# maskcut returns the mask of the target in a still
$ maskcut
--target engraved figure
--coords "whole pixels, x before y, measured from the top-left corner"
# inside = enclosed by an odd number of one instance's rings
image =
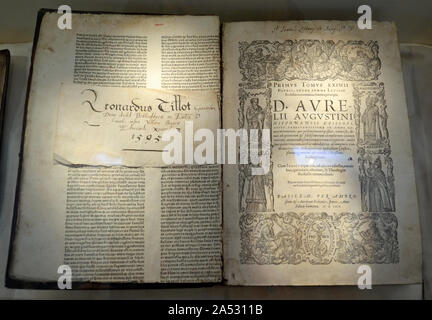
[[[247,110],[246,115],[247,120],[249,129],[255,129],[262,130],[264,125],[265,113],[262,108],[259,104],[259,99],[257,98],[251,98],[250,101],[250,106]]]
[[[322,234],[325,230],[324,226],[321,226],[323,225],[317,223],[312,226],[310,232],[313,235],[309,237],[314,240],[310,240],[311,247],[311,251],[314,256],[321,257],[325,255],[327,253],[328,249],[327,239],[323,238]]]
[[[399,252],[397,236],[397,219],[393,213],[363,213],[358,215],[353,213],[346,213],[338,217],[338,223],[340,235],[335,260],[341,263],[397,263],[399,260]]]
[[[274,263],[287,263],[298,264],[303,260],[302,256],[304,252],[302,245],[302,231],[297,225],[299,219],[294,215],[288,213],[282,216],[282,219],[273,219],[281,231],[277,233],[275,242],[277,246],[274,252]]]
[[[246,165],[239,165],[239,187],[240,193],[239,202],[240,212],[244,212],[246,209],[246,204],[245,200],[246,198],[246,194],[248,186],[247,181],[248,183],[247,176],[248,166]]]
[[[326,70],[327,72],[329,62],[329,58],[327,54],[326,54],[324,50],[324,46],[318,41],[314,41],[312,46],[311,47],[311,51],[310,55],[313,62],[312,68],[313,70],[313,76],[318,79],[325,78],[327,74]]]
[[[361,201],[362,211],[368,211],[367,189],[367,182],[368,182],[366,174],[366,167],[367,161],[365,158],[365,151],[362,147],[358,150],[359,158],[358,160],[359,164],[359,176],[361,192]]]
[[[309,76],[307,77],[312,77],[312,62],[306,51],[306,46],[302,43],[298,43],[293,54],[293,62],[298,74],[301,74]]]
[[[387,184],[386,177],[382,169],[381,162],[379,156],[374,162],[370,164],[366,172],[368,179],[368,186],[367,190],[368,194],[368,198],[369,212],[383,212],[392,211],[392,206],[389,193]]]
[[[352,71],[352,73],[356,75],[360,78],[366,78],[370,77],[370,68],[369,64],[370,60],[368,56],[362,51],[357,51],[356,57],[355,58],[353,62]]]
[[[247,186],[246,201],[246,211],[253,212],[266,211],[267,209],[266,202],[267,204],[265,189],[266,183],[264,175],[252,175],[251,172],[252,164],[250,164],[248,169],[246,172],[246,182]],[[260,130],[258,132],[258,138],[259,144],[261,141],[262,130],[264,126],[265,113],[262,108],[259,104],[259,98],[250,98],[250,105],[246,113],[246,117],[249,130],[254,129]],[[260,145],[257,146],[260,148]]]
[[[273,193],[273,185],[272,164],[270,160],[270,169],[268,173],[264,175],[252,175],[252,169],[256,167],[261,167],[263,164],[254,165],[250,162],[247,164],[239,165],[239,207],[241,213],[252,212],[262,212],[273,211],[274,200]],[[247,129],[253,129],[257,135],[257,144],[253,146],[249,145],[251,149],[250,152],[254,152],[261,158],[263,150],[262,139],[262,129],[271,127],[271,117],[266,112],[264,108],[260,106],[258,95],[264,95],[264,99],[269,99],[271,93],[270,89],[260,93],[249,93],[240,88],[239,93],[240,98],[239,119],[239,127]],[[251,141],[250,130],[248,133],[249,141]]]
[[[245,200],[245,211],[250,212],[258,212],[267,211],[267,204],[265,190],[265,177],[262,175],[252,175],[251,170],[254,165],[250,165],[246,172],[247,172],[246,179],[247,190]]]
[[[269,172],[265,177],[265,189],[266,201],[266,205],[267,211],[273,211],[274,209],[274,205],[273,186],[273,178],[272,169],[272,165],[271,163]]]
[[[387,107],[385,103],[381,103],[379,106],[379,125],[381,137],[384,139],[388,139],[389,134],[388,131],[387,126],[387,122],[388,116],[386,110]]]
[[[362,116],[362,120],[364,131],[364,141],[367,142],[374,143],[381,138],[381,134],[379,118],[379,110],[376,104],[376,98],[370,94],[366,100],[366,109]]]
[[[274,259],[273,253],[275,252],[276,248],[274,226],[274,218],[272,217],[269,219],[265,219],[257,225],[258,236],[254,245],[256,249],[255,259],[258,263],[262,264],[273,263]]]
[[[393,165],[393,161],[391,157],[390,156],[390,151],[388,148],[385,152],[384,161],[387,168],[387,184],[391,202],[392,207],[392,211],[395,211],[395,193],[394,184]]]
[[[253,79],[260,79],[264,76],[265,78],[266,72],[266,60],[267,60],[262,47],[258,47],[255,52],[252,53],[251,58],[251,75]]]

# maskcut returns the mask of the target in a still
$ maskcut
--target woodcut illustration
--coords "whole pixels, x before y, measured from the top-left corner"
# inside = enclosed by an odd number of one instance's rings
[[[354,85],[354,99],[355,105],[357,145],[358,149],[362,204],[362,211],[375,212],[395,212],[395,197],[393,167],[393,161],[391,157],[391,151],[387,123],[388,115],[386,111],[387,107],[384,95],[384,83],[379,83],[372,82]]]
[[[292,80],[296,79],[305,80],[314,80],[337,79],[358,81],[377,80],[380,73],[381,62],[378,56],[378,43],[374,41],[365,42],[351,40],[347,41],[301,40],[285,40],[284,42],[263,40],[264,41],[239,42],[240,56],[239,65],[242,76],[242,81],[246,83],[253,83],[264,86],[266,81]]]
[[[250,163],[246,165],[239,165],[240,177],[239,182],[240,198],[240,211],[249,212],[260,212],[273,211],[273,187],[272,164],[270,164],[270,171],[265,175],[252,175],[251,169],[254,165]],[[264,128],[271,130],[271,115],[270,104],[271,90],[269,87],[262,90],[247,89],[241,88],[239,92],[240,97],[239,120],[241,128],[247,129],[249,135],[249,129],[258,129],[258,155],[262,153],[261,138],[261,133]]]

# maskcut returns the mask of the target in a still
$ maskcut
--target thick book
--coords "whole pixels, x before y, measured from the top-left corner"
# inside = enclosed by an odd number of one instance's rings
[[[233,285],[358,285],[362,272],[371,273],[372,284],[404,284],[422,282],[420,233],[416,189],[407,114],[396,29],[391,22],[373,22],[372,30],[359,30],[355,21],[298,21],[225,23],[222,27],[217,16],[171,16],[101,13],[72,13],[72,29],[60,29],[57,24],[60,14],[43,9],[38,16],[26,106],[20,168],[6,280],[7,287],[56,288],[65,265],[71,271],[73,288],[142,287],[154,285],[200,285],[218,283]]]

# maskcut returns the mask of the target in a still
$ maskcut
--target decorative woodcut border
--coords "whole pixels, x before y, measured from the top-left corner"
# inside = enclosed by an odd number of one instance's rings
[[[239,84],[239,127],[248,129],[259,125],[258,129],[273,128],[270,103],[271,93],[270,81],[293,80],[312,80],[316,81],[333,80],[353,81],[357,152],[359,165],[362,212],[332,215],[327,213],[312,213],[274,212],[273,185],[273,169],[265,176],[252,176],[248,174],[251,164],[239,166],[239,203],[241,239],[240,263],[245,264],[298,264],[304,262],[316,265],[334,262],[346,264],[366,263],[375,264],[399,262],[399,249],[397,235],[398,220],[395,214],[395,197],[393,167],[387,121],[388,117],[383,83],[377,81],[381,71],[381,62],[378,56],[379,47],[376,41],[357,41],[289,40],[272,42],[266,41],[239,42],[239,64],[242,80]]]
[[[346,264],[368,263],[372,264],[381,263],[399,263],[399,250],[397,236],[397,228],[398,224],[396,216],[391,213],[344,213],[332,216],[325,213],[315,213],[299,214],[291,212],[285,213],[253,213],[245,214],[240,217],[241,237],[241,246],[240,263],[245,264],[298,264],[304,262],[312,264],[328,264],[333,261]]]

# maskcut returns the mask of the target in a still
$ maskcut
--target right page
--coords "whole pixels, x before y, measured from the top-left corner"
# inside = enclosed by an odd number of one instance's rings
[[[253,172],[257,164],[238,156],[238,165],[224,165],[224,275],[228,283],[234,285],[338,285],[376,284],[421,283],[421,250],[417,198],[407,113],[396,30],[393,23],[373,22],[371,30],[359,30],[355,21],[292,21],[288,22],[246,22],[225,24],[223,32],[223,125],[225,129],[246,129],[250,153],[258,147],[258,155],[265,155],[265,141],[252,144],[253,131],[258,131],[258,141],[270,131],[269,169],[260,175]]]

